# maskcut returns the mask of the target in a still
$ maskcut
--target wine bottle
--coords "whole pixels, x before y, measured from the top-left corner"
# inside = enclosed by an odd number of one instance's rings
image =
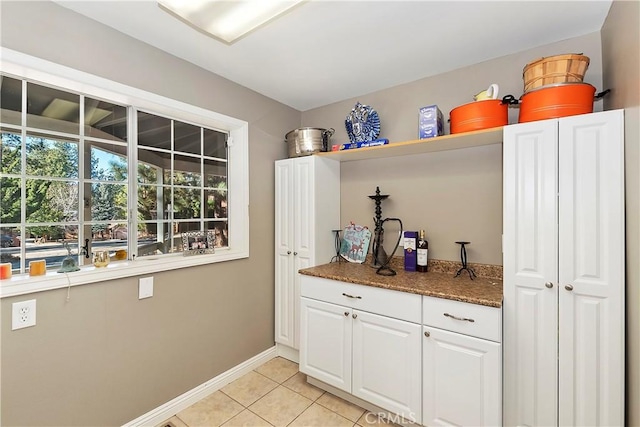
[[[421,230],[420,233],[418,242],[417,247],[417,271],[422,272],[428,272],[428,242],[425,237],[425,230]]]

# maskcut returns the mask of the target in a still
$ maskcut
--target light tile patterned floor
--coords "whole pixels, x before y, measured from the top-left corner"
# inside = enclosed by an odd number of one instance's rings
[[[324,427],[341,426],[351,427],[384,424],[383,420],[359,407],[307,383],[305,375],[299,372],[297,364],[282,358],[276,357],[247,374],[177,414],[158,427],[207,427],[222,426],[226,427],[243,426],[257,427],[262,426],[320,426]]]

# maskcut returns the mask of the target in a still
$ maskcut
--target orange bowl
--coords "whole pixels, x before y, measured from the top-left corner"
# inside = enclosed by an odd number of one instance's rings
[[[508,104],[503,104],[500,99],[491,99],[487,100],[477,101],[459,106],[450,111],[450,133],[454,134],[508,125]]]
[[[565,83],[541,87],[528,92],[522,96],[520,101],[519,122],[521,123],[569,116],[589,113],[593,112],[595,88],[591,85],[586,83]]]

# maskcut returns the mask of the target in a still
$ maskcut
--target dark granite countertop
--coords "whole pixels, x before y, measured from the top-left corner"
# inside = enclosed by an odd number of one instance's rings
[[[376,269],[367,264],[362,264],[346,262],[337,262],[321,265],[300,270],[300,274],[324,278],[357,284],[377,287],[435,297],[494,307],[502,307],[503,292],[500,266],[493,266],[471,265],[478,275],[474,280],[470,279],[468,274],[464,271],[459,277],[454,277],[457,270],[446,265],[447,261],[429,260],[429,267],[430,271],[425,273],[405,271],[401,266],[394,265],[394,270],[398,273],[394,276],[384,276],[376,274]],[[480,276],[483,272],[495,277]]]

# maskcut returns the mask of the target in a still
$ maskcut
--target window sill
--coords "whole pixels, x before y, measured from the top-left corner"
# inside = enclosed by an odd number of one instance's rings
[[[98,268],[91,266],[81,267],[80,271],[64,274],[58,273],[54,270],[47,272],[45,276],[31,277],[27,274],[17,275],[8,280],[0,280],[0,298],[4,298],[81,285],[161,272],[171,270],[239,259],[248,257],[248,251],[236,251],[222,249],[214,254],[193,256],[169,255],[144,257],[134,261],[114,261],[104,268]]]

